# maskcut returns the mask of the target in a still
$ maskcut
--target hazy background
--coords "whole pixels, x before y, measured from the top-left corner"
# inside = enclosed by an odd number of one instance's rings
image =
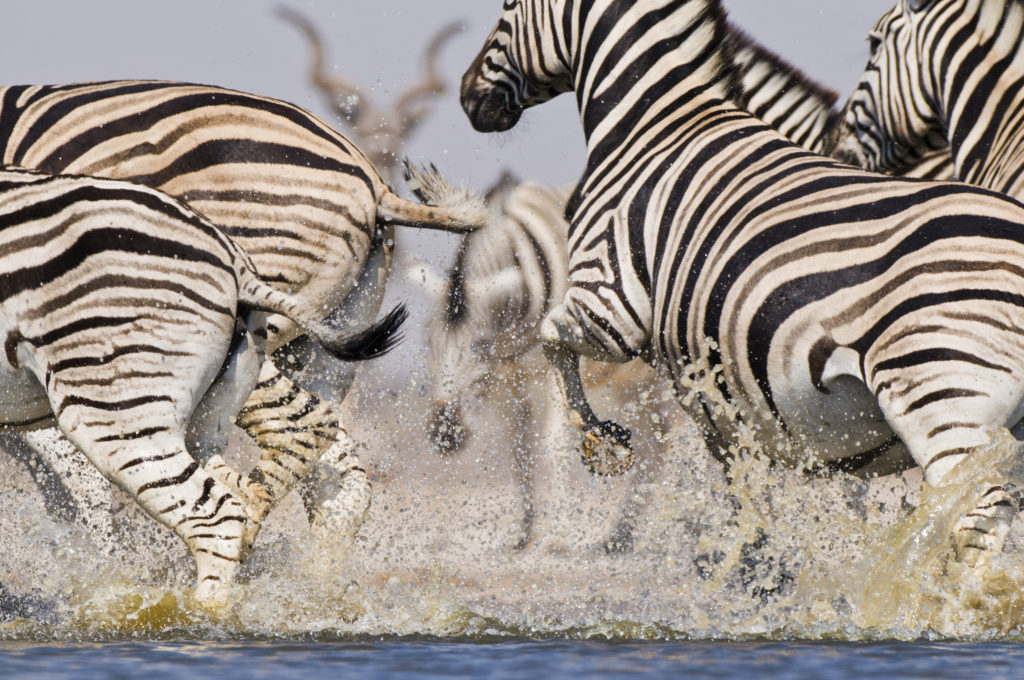
[[[141,0],[29,0],[4,2],[0,17],[5,33],[0,45],[0,84],[48,84],[101,79],[152,78],[213,84],[285,99],[318,113],[345,132],[344,124],[326,109],[308,83],[309,47],[295,27],[276,16],[275,9],[285,4],[315,22],[326,42],[327,60],[334,72],[362,84],[363,94],[377,107],[385,106],[421,75],[420,60],[427,42],[442,26],[458,19],[464,30],[448,43],[441,55],[441,68],[451,88],[403,151],[414,160],[435,162],[450,178],[486,188],[507,168],[520,177],[562,184],[576,180],[584,159],[583,139],[572,96],[562,96],[550,104],[528,111],[514,130],[494,136],[474,132],[458,105],[457,82],[499,17],[501,0],[187,0],[156,2]],[[867,31],[895,0],[725,0],[733,22],[844,97],[855,84],[867,59]],[[409,373],[423,364],[422,328],[436,311],[410,281],[420,276],[410,257],[447,267],[456,242],[448,235],[401,230],[396,271],[392,274],[386,305],[402,300],[413,307],[406,341],[387,362],[373,362],[387,385],[407,384]]]

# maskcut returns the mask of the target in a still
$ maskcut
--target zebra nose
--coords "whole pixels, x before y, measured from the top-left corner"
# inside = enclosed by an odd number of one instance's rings
[[[452,455],[462,449],[465,444],[468,434],[462,420],[460,404],[455,401],[450,402],[440,402],[435,405],[429,422],[430,438],[441,455]]]

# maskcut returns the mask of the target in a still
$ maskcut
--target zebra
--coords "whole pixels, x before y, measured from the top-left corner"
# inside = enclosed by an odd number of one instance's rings
[[[436,319],[428,336],[431,402],[430,435],[436,447],[446,455],[463,448],[473,430],[463,417],[464,395],[489,396],[494,403],[511,404],[515,447],[515,473],[522,509],[522,525],[515,549],[529,544],[539,507],[552,505],[555,481],[544,478],[555,474],[552,462],[538,450],[533,432],[549,433],[549,427],[534,425],[534,418],[544,422],[545,384],[536,382],[541,369],[539,326],[545,314],[564,297],[567,277],[566,223],[562,213],[571,191],[527,182],[513,188],[506,177],[488,198],[496,217],[489,229],[467,235],[444,285],[444,314]],[[735,102],[808,150],[822,152],[841,115],[832,107],[838,96],[762,45],[731,23],[727,23],[725,48],[740,80]],[[645,441],[640,474],[610,537],[603,544],[611,551],[629,550],[644,502],[644,490],[660,473],[665,453],[663,440]],[[601,364],[585,365],[583,375],[588,391],[601,386],[612,389],[626,403],[638,401],[636,395],[661,393],[658,378],[637,359],[611,372],[601,370]],[[926,176],[949,169],[949,155],[938,150],[935,163],[917,165],[911,170],[915,176]],[[643,409],[660,422],[668,422],[673,416],[668,406],[652,399]]]
[[[447,206],[423,206],[397,197],[357,147],[307,111],[279,100],[210,86],[158,81],[110,81],[46,86],[0,87],[0,163],[52,173],[72,173],[126,180],[156,188],[188,204],[235,239],[270,285],[293,293],[343,331],[364,329],[378,312],[390,267],[392,224],[459,232],[481,225],[489,213],[457,190]],[[326,532],[355,532],[369,504],[369,481],[350,446],[333,404],[342,399],[353,381],[354,367],[318,351],[291,320],[272,314],[268,320],[268,350],[276,359],[265,362],[252,397],[240,411],[238,424],[262,449],[258,464],[239,484],[239,492],[254,509],[253,524],[257,527],[279,500],[321,460],[321,473],[311,477],[303,495],[310,521]],[[287,356],[302,357],[305,363],[295,368],[286,361]],[[337,442],[328,456],[320,455]]]
[[[956,179],[998,191],[1018,199],[1024,199],[1024,82],[1018,63],[1024,55],[1024,2],[1017,0],[913,0],[899,2],[879,20],[869,35],[870,55],[867,67],[850,99],[834,142],[834,156],[874,171],[896,172],[936,149],[950,149]]]
[[[446,455],[460,449],[471,435],[471,426],[463,417],[464,394],[490,395],[494,403],[511,404],[514,437],[515,473],[523,516],[517,550],[529,544],[538,507],[552,505],[554,467],[533,443],[535,431],[548,433],[548,427],[534,425],[533,419],[544,421],[545,384],[536,382],[541,369],[539,324],[548,311],[564,297],[567,274],[566,234],[569,228],[562,214],[572,189],[556,189],[529,182],[516,187],[505,186],[488,200],[496,217],[490,229],[468,234],[444,285],[444,315],[436,319],[428,336],[431,402],[430,435],[435,445]],[[822,152],[841,115],[832,107],[838,96],[762,45],[732,23],[727,23],[725,49],[738,74],[739,87],[734,96],[736,103],[808,150]],[[665,453],[663,441],[655,439],[644,445],[643,464],[620,517],[604,546],[612,551],[629,550],[645,496],[643,492],[660,473]],[[662,392],[657,377],[637,359],[610,373],[596,364],[583,367],[588,392],[600,385],[613,390],[624,403],[637,402],[636,394],[656,394]],[[948,172],[950,157],[939,149],[934,163],[917,165],[908,171],[916,177]],[[654,399],[643,408],[661,423],[673,418],[670,408]]]
[[[592,0],[506,0],[499,22],[462,78],[461,105],[476,129],[487,132],[511,129],[526,108],[575,90],[587,146],[587,164],[569,204],[569,289],[562,303],[551,311],[540,327],[545,354],[557,368],[561,390],[584,437],[584,458],[599,472],[616,473],[629,464],[628,431],[593,415],[579,381],[578,356],[621,362],[640,355],[669,374],[681,394],[702,383],[695,400],[680,399],[703,424],[711,447],[730,441],[741,428],[755,434],[773,459],[789,465],[825,464],[859,472],[903,469],[908,454],[933,486],[1024,415],[1024,206],[993,192],[967,185],[877,176],[801,149],[729,100],[737,75],[722,54],[725,14],[718,0]],[[976,506],[957,521],[950,537],[958,560],[976,566],[1001,549],[1016,509],[1004,484],[987,484],[978,490]],[[712,408],[712,398],[724,398],[731,408]]]
[[[251,525],[244,502],[201,464],[226,443],[222,434],[255,386],[267,346],[267,312],[289,318],[341,360],[363,360],[384,354],[393,344],[406,312],[401,306],[362,332],[346,337],[321,322],[322,311],[261,281],[250,258],[217,227],[186,206],[153,189],[124,181],[6,169],[0,172],[0,337],[5,338],[0,370],[0,426],[28,430],[55,424],[106,478],[128,492],[153,518],[176,533],[188,545],[197,569],[196,601],[216,608],[227,603],[234,569],[252,544]]]
[[[724,48],[736,71],[739,86],[733,95],[738,105],[770,125],[795,143],[811,151],[826,155],[833,144],[843,117],[834,107],[838,94],[813,80],[799,69],[753,39],[741,29],[727,21]],[[933,148],[923,151],[918,157],[899,168],[886,169],[887,174],[935,180],[953,179],[953,164],[948,145],[938,144]]]

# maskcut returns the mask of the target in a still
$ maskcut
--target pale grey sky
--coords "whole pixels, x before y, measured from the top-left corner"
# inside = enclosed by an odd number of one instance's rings
[[[0,41],[0,83],[54,83],[131,77],[182,80],[220,85],[286,99],[321,114],[326,113],[306,81],[307,48],[297,32],[274,15],[274,8],[284,3],[315,20],[328,41],[330,63],[341,73],[362,82],[376,101],[386,100],[418,74],[421,51],[430,34],[451,20],[462,19],[466,29],[449,44],[442,56],[442,66],[453,87],[497,18],[501,0],[227,0],[178,0],[169,3],[146,0],[34,0],[3,3],[4,40]],[[475,133],[462,114],[453,88],[407,150],[414,158],[429,159],[453,176],[486,186],[505,167],[511,167],[521,176],[561,183],[573,180],[582,162],[583,146],[573,103],[569,96],[528,113],[517,129],[498,136]],[[867,29],[895,0],[725,0],[734,22],[844,96],[854,85],[866,60]]]

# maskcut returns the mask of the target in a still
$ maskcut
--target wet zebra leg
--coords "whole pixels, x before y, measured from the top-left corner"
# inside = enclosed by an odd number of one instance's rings
[[[895,358],[880,361],[874,359],[866,364],[866,370],[887,422],[906,445],[911,455],[924,470],[926,482],[934,486],[944,483],[952,470],[969,456],[990,445],[994,433],[1017,420],[1017,405],[1024,402],[1024,384],[1006,377],[1023,374],[1024,367],[1011,356],[998,354],[992,347],[1013,346],[1014,337],[1002,337],[996,332],[983,339],[947,331],[930,338],[920,333],[908,336],[917,343],[910,349],[894,345],[889,348]],[[959,560],[973,567],[1002,549],[1016,510],[1007,487],[998,480],[986,486],[974,506],[959,519],[953,530],[952,543]],[[925,339],[936,341],[936,345],[926,344]]]
[[[239,414],[236,422],[253,440],[261,450],[261,456],[255,468],[245,478],[225,476],[224,481],[239,490],[257,527],[267,515],[294,486],[308,475],[323,453],[334,444],[340,431],[340,424],[334,408],[311,393],[300,388],[268,360],[263,365],[257,385]]]
[[[343,542],[351,541],[364,522],[371,500],[371,484],[356,452],[356,446],[343,429],[339,429],[338,440],[321,457],[318,463],[300,486],[299,490],[312,528],[320,537]]]
[[[567,322],[564,307],[555,308],[545,319],[541,326],[542,347],[545,357],[553,368],[557,384],[569,412],[569,417],[573,424],[583,432],[583,444],[582,461],[595,475],[621,475],[631,468],[636,459],[630,443],[631,433],[613,421],[601,421],[592,410],[585,393],[579,371],[580,354],[577,348],[584,344],[578,338],[581,334],[573,324]]]
[[[958,559],[967,564],[973,566],[981,562],[986,555],[1001,552],[1016,512],[1016,505],[1007,489],[1000,485],[989,488],[982,497],[975,508],[961,517],[954,528],[953,544]]]
[[[175,418],[149,413],[144,415],[103,411],[101,419],[90,418],[90,413],[79,419],[60,415],[58,422],[69,438],[107,478],[130,494],[150,516],[176,533],[186,544],[195,561],[197,578],[196,600],[208,606],[219,607],[227,603],[234,574],[243,552],[243,540],[247,519],[243,506],[226,487],[210,476],[186,450],[184,433],[175,431]],[[123,417],[114,422],[110,421],[111,412]],[[93,427],[83,423],[91,420],[103,426]]]

